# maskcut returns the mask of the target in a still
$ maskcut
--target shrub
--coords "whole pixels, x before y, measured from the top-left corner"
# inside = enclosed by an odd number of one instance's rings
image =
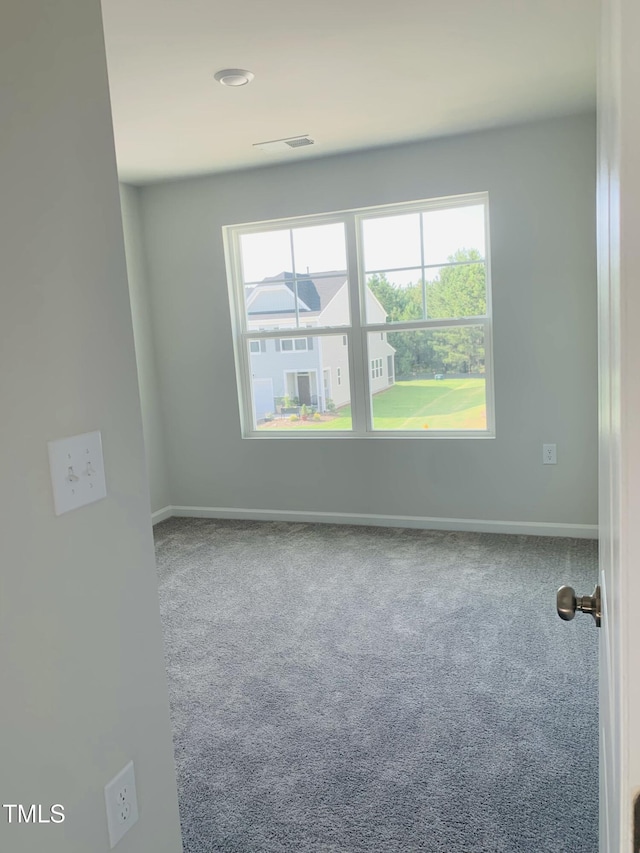
[[[289,418],[290,423],[291,422],[294,422],[299,420],[299,417],[295,414],[291,414]]]
[[[316,421],[320,421],[322,420],[321,415],[317,412],[316,411],[313,415],[313,420]]]
[[[332,399],[327,399],[326,402],[326,408],[328,412],[332,413],[336,411],[336,406]]]

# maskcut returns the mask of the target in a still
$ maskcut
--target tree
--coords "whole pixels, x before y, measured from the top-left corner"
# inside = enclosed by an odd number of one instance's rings
[[[387,276],[383,273],[372,275],[368,280],[368,286],[387,312],[387,319],[390,323],[423,318],[422,284],[410,284],[405,287],[398,287],[389,282]],[[389,332],[388,343],[395,348],[395,376],[404,376],[416,373],[420,364],[427,364],[432,350],[425,351],[420,332],[407,332],[399,333]],[[425,366],[424,370],[430,369]]]
[[[431,319],[468,317],[486,314],[486,287],[484,262],[477,250],[460,249],[447,259],[449,263],[462,264],[457,266],[446,266],[441,268],[439,277],[427,285],[427,316]]]
[[[443,266],[438,276],[424,287],[421,280],[403,287],[397,287],[387,280],[385,273],[370,276],[368,286],[387,312],[388,322],[398,322],[424,318],[423,300],[426,295],[426,314],[429,319],[439,319],[481,316],[486,313],[486,287],[484,262],[477,250],[460,249],[447,259],[452,266]],[[388,342],[396,349],[395,368],[396,376],[405,376],[444,372],[473,373],[484,372],[484,337],[482,327],[459,327],[438,329],[388,333]]]
[[[485,265],[478,250],[459,249],[447,261],[460,265],[443,267],[438,278],[427,285],[427,310],[429,318],[435,319],[480,316],[486,314],[486,286]],[[484,372],[484,332],[482,327],[474,326],[439,330],[433,337],[434,353],[442,359],[443,369],[451,372],[474,373]]]
[[[412,284],[405,287],[397,287],[387,280],[386,273],[370,275],[367,282],[368,286],[385,310],[389,322],[396,322],[414,319],[422,319],[423,315],[421,286]]]

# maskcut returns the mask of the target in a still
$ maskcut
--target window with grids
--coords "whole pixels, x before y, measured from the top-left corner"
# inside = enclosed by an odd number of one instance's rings
[[[264,437],[409,436],[432,437],[493,436],[494,432],[487,194],[483,193],[307,217],[224,228],[243,435]]]

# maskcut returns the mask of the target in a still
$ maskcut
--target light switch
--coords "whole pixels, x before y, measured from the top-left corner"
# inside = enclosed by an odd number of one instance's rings
[[[95,431],[84,434],[48,442],[49,457],[55,509],[55,514],[59,515],[106,497],[106,484],[100,431]]]

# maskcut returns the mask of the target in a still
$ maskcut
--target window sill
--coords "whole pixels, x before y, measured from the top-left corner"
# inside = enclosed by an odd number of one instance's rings
[[[496,432],[484,431],[445,431],[427,430],[423,432],[413,431],[379,431],[364,433],[329,431],[306,432],[281,430],[277,432],[270,432],[254,431],[242,435],[242,439],[275,440],[298,440],[347,439],[351,440],[390,439],[430,440],[451,439],[459,440],[496,439]]]

